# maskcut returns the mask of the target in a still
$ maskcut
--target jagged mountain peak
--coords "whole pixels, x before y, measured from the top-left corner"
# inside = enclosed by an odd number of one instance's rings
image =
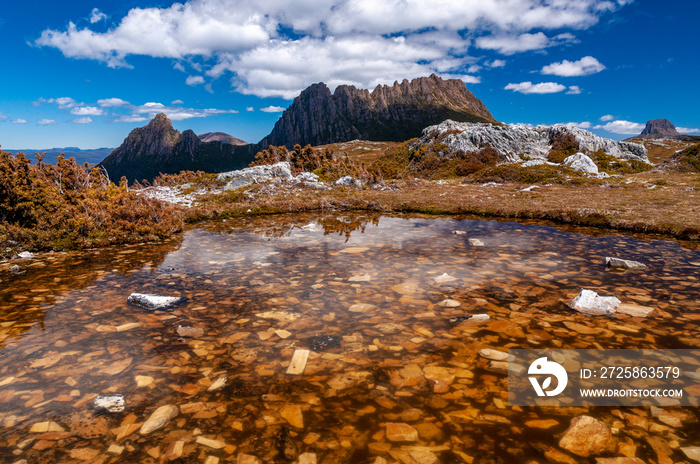
[[[445,80],[434,74],[430,76],[396,82],[392,85],[379,85],[372,90],[359,89],[352,85],[339,85],[332,94],[324,83],[313,84],[303,91],[283,114],[271,133],[259,143],[262,149],[270,145],[285,145],[304,144],[319,145],[361,139],[377,141],[400,141],[419,136],[424,127],[439,123],[446,119],[469,122],[482,122],[497,123],[485,105],[468,90],[463,81],[455,79]]]

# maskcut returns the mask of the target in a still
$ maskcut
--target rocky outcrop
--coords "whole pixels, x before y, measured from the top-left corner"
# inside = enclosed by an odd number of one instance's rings
[[[254,159],[255,151],[250,145],[233,145],[217,141],[202,142],[193,131],[188,130],[181,133],[173,128],[172,124],[165,114],[160,113],[148,125],[133,130],[121,145],[98,165],[106,170],[111,180],[117,182],[123,175],[130,181],[152,180],[161,173],[177,173],[183,170],[214,172],[228,171],[245,167]]]
[[[424,127],[449,119],[468,122],[496,122],[486,106],[469,91],[461,80],[444,80],[435,75],[386,86],[378,86],[372,91],[345,85],[338,86],[333,94],[324,83],[314,84],[303,91],[283,114],[271,133],[259,143],[260,149],[273,145],[290,147],[296,144],[320,145],[360,139],[379,141],[402,141],[419,136]]]
[[[225,133],[221,132],[208,132],[203,134],[199,134],[198,137],[202,142],[218,142],[225,143],[233,145],[247,145],[248,143],[242,140]]]
[[[649,120],[646,124],[645,128],[640,135],[639,138],[673,138],[683,136],[676,130],[676,126],[667,119],[656,119],[654,120]]]
[[[643,145],[627,142],[619,142],[599,137],[590,132],[571,125],[558,124],[551,126],[541,125],[534,127],[522,124],[508,125],[497,125],[481,123],[466,123],[449,120],[423,130],[423,136],[414,146],[431,144],[437,141],[445,145],[444,156],[448,157],[457,151],[474,152],[488,146],[494,148],[499,154],[503,162],[513,163],[520,162],[525,158],[536,160],[545,160],[552,147],[551,139],[555,134],[566,133],[573,135],[579,145],[579,150],[583,152],[594,152],[601,150],[607,154],[622,159],[633,159],[648,162],[647,151]]]

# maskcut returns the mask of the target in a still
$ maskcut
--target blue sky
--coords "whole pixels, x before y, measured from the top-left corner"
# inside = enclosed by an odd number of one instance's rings
[[[188,2],[79,0],[68,2],[43,1],[14,2],[0,10],[0,35],[3,70],[0,74],[0,145],[5,148],[44,148],[72,146],[83,148],[117,147],[133,128],[142,126],[158,112],[166,112],[179,130],[192,129],[196,132],[221,131],[254,143],[269,133],[284,107],[306,86],[323,80],[332,88],[345,83],[367,88],[436,73],[445,78],[461,78],[501,122],[534,124],[575,123],[602,136],[620,139],[639,133],[648,119],[667,118],[687,133],[700,135],[700,100],[697,20],[700,16],[700,2],[693,0],[666,2],[646,0],[302,0],[192,0]]]

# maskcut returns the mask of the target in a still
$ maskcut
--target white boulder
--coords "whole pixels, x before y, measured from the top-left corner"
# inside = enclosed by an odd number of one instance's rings
[[[597,166],[590,157],[580,152],[566,158],[563,162],[563,164],[574,170],[590,174],[597,175],[598,173],[598,168]]]

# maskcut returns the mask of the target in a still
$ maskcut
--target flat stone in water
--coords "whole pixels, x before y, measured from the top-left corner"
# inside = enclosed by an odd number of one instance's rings
[[[163,310],[169,308],[185,301],[186,298],[165,296],[150,294],[133,293],[128,297],[127,302],[133,305],[150,310]]]
[[[586,289],[582,289],[578,296],[577,296],[567,305],[572,309],[587,315],[610,315],[614,314],[617,308],[622,303],[617,297],[605,297],[599,296],[596,292]]]
[[[309,343],[310,348],[314,351],[324,351],[333,348],[340,347],[341,341],[340,337],[333,335],[323,335],[310,338]]]
[[[640,262],[631,260],[627,260],[613,257],[605,257],[605,264],[607,268],[616,269],[620,269],[624,270],[629,269],[635,269],[640,270],[648,268],[646,265]]]
[[[93,402],[93,407],[97,410],[105,410],[111,413],[116,413],[123,412],[126,406],[125,401],[123,395],[119,394],[109,394],[107,395],[98,395]]]
[[[454,326],[468,321],[473,323],[484,322],[488,321],[490,318],[487,314],[474,314],[476,315],[458,316],[449,319],[450,324]]]

